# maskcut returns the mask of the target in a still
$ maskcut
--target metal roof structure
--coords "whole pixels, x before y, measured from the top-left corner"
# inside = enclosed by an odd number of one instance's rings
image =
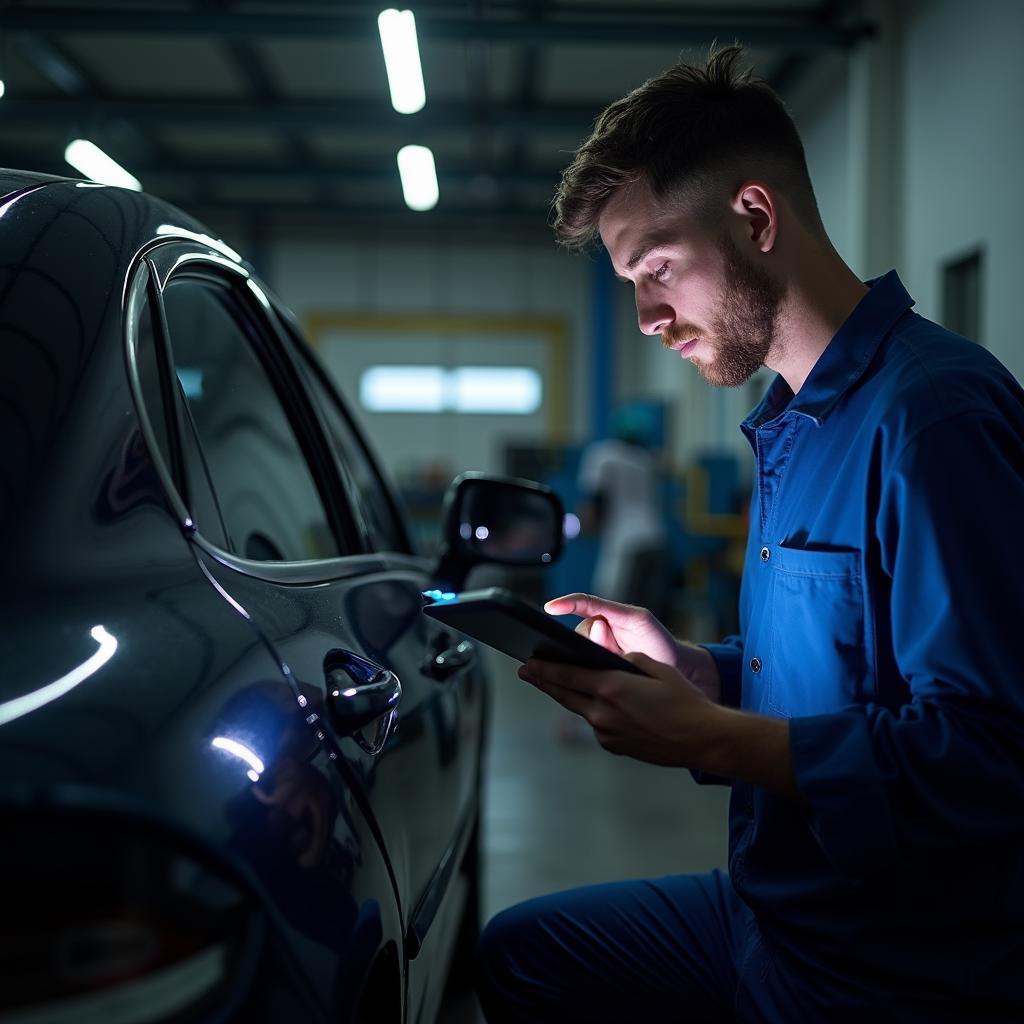
[[[313,224],[420,232],[544,228],[559,173],[604,106],[684,55],[698,59],[713,41],[746,43],[753,68],[784,95],[817,54],[844,50],[872,31],[842,0],[747,0],[740,7],[720,0],[410,0],[402,5],[414,9],[427,97],[424,109],[410,116],[391,108],[376,19],[384,0],[302,0],[293,3],[252,0],[3,0],[0,4],[0,73],[7,91],[0,103],[0,163],[58,174],[76,174],[63,160],[64,146],[75,136],[93,140],[143,182],[145,188],[216,223],[239,218],[281,231]],[[415,214],[403,205],[396,163],[397,148],[408,143],[428,145],[436,157],[441,198],[435,210]]]

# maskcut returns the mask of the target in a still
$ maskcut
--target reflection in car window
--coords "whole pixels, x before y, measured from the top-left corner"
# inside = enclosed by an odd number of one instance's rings
[[[402,552],[409,550],[404,532],[396,517],[379,475],[369,460],[365,451],[338,407],[337,400],[323,385],[314,369],[309,367],[305,375],[308,386],[313,390],[324,415],[328,432],[347,476],[353,500],[357,501],[375,550]]]
[[[197,437],[194,419],[187,406],[180,383],[176,381],[175,399],[181,406],[179,419],[185,467],[188,480],[190,510],[198,531],[209,541],[223,548],[230,548],[231,545],[209,474],[209,469]]]
[[[169,438],[175,412],[180,411],[179,423],[188,485],[188,494],[181,497],[188,502],[189,512],[198,529],[207,539],[221,547],[228,547],[228,541],[190,417],[185,409],[168,408],[161,389],[160,368],[161,351],[157,345],[151,305],[147,296],[141,303],[136,346],[137,367],[143,403],[161,457],[169,473],[174,474]],[[179,383],[175,380],[172,390],[174,400],[185,406]]]
[[[295,561],[338,556],[337,546],[311,472],[274,387],[252,349],[242,325],[229,309],[224,288],[192,279],[170,282],[163,296],[176,372],[191,413],[232,547],[245,558],[266,561]]]
[[[172,466],[168,436],[167,410],[162,397],[157,352],[152,319],[152,310],[147,296],[141,301],[136,346],[136,357],[138,377],[147,419],[153,432],[159,453],[169,471]]]

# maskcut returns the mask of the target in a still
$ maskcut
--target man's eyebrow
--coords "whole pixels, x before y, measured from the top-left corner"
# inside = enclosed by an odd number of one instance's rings
[[[633,252],[625,264],[625,268],[630,271],[634,270],[650,253],[666,243],[662,238],[647,236]],[[615,276],[620,280],[628,283],[629,279],[616,272]]]
[[[625,265],[627,269],[631,271],[637,266],[653,251],[667,244],[667,240],[664,234],[659,233],[657,234],[650,234],[643,239],[627,261]]]
[[[647,239],[640,247],[635,250],[626,263],[626,269],[632,270],[643,261],[646,256],[658,246]]]

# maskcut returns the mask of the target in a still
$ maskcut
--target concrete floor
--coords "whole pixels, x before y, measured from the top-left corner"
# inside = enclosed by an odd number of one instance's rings
[[[632,877],[703,871],[726,864],[726,818],[728,791],[723,787],[697,786],[686,771],[652,766],[606,753],[586,729],[569,742],[560,737],[560,725],[575,717],[515,676],[516,662],[489,651],[493,661],[493,715],[485,797],[484,860],[484,919],[519,900],[572,886]],[[443,1010],[439,1024],[479,1024],[484,1020],[473,998],[468,998]]]

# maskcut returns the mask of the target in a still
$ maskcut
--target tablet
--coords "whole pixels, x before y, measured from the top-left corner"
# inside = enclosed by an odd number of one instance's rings
[[[517,597],[504,588],[495,587],[461,593],[450,599],[442,600],[424,607],[423,613],[522,662],[534,658],[572,664],[594,669],[615,669],[638,674],[644,674],[629,661],[591,641],[537,607]]]

